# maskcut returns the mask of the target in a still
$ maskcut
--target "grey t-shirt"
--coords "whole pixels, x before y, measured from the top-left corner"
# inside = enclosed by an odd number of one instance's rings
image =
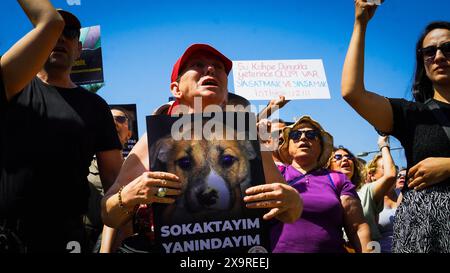
[[[383,210],[384,204],[383,200],[377,203],[376,203],[374,199],[374,195],[373,191],[374,183],[368,183],[363,186],[358,192],[361,202],[363,210],[364,215],[369,225],[371,233],[371,239],[377,241],[381,238],[381,234],[378,228],[378,217],[379,213]]]

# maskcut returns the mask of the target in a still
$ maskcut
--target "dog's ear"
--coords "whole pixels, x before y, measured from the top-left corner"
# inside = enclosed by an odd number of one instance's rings
[[[149,153],[151,170],[155,170],[158,169],[159,163],[158,165],[159,161],[166,164],[169,158],[170,149],[173,144],[173,139],[169,136],[160,139],[153,144],[150,149],[150,155]]]
[[[242,146],[244,151],[247,155],[249,160],[252,160],[256,158],[257,156],[257,155],[254,148],[252,144],[249,140],[245,140],[241,141],[241,146]]]

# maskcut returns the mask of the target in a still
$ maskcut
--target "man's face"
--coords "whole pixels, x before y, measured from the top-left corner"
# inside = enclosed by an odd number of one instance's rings
[[[74,63],[79,57],[81,53],[81,44],[79,41],[79,35],[73,35],[73,28],[67,27],[66,28],[59,38],[56,45],[50,55],[48,59],[46,64],[46,68],[57,68],[63,70],[71,69]]]
[[[128,119],[125,114],[121,111],[116,109],[112,109],[111,112],[114,118],[115,123],[118,136],[122,146],[124,146],[128,141],[131,137],[131,132],[128,125],[129,120]]]
[[[227,95],[227,86],[228,80],[224,65],[221,60],[209,52],[199,51],[190,56],[189,60],[185,64],[180,74],[181,76],[179,82],[175,82],[171,84],[172,93],[182,103],[190,107],[194,107],[194,97],[202,97],[202,109],[207,106],[212,104],[221,105],[226,101]]]

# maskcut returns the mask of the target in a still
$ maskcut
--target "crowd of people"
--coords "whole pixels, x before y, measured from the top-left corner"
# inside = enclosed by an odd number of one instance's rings
[[[381,252],[450,252],[450,22],[431,22],[417,43],[417,54],[413,88],[414,101],[384,97],[364,89],[364,50],[367,25],[376,12],[377,6],[364,0],[356,0],[354,29],[343,68],[342,81],[342,98],[379,132],[379,153],[366,164],[345,147],[335,147],[332,135],[317,121],[306,115],[291,123],[278,119],[270,120],[270,115],[290,102],[283,97],[274,99],[256,117],[256,126],[260,135],[261,159],[264,175],[263,183],[246,189],[241,200],[246,208],[265,211],[261,219],[270,222],[270,253],[333,253],[374,252],[374,245],[379,244]],[[129,118],[123,109],[109,107],[101,97],[74,84],[70,78],[70,71],[81,50],[79,39],[81,24],[75,15],[63,10],[55,10],[48,0],[17,0],[35,27],[0,57],[0,120],[4,125],[0,135],[0,252],[68,252],[68,243],[77,242],[81,252],[154,252],[153,203],[173,204],[178,196],[183,194],[181,178],[173,173],[151,170],[148,137],[143,135],[124,160],[121,151],[131,135]],[[170,85],[172,101],[158,107],[152,115],[190,114],[207,111],[211,105],[225,110],[248,111],[250,103],[245,98],[228,92],[228,75],[232,67],[232,61],[212,46],[204,44],[194,44],[187,48],[173,66]],[[398,169],[390,153],[390,136],[397,138],[405,149],[407,167]],[[52,139],[52,146],[42,144]]]

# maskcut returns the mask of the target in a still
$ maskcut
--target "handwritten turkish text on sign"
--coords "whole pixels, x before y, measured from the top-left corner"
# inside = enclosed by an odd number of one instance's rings
[[[287,100],[298,99],[330,99],[330,94],[322,60],[319,59],[315,60],[281,60],[259,61],[233,61],[233,72],[235,93],[251,100],[268,100],[276,98],[281,95],[285,96]]]

